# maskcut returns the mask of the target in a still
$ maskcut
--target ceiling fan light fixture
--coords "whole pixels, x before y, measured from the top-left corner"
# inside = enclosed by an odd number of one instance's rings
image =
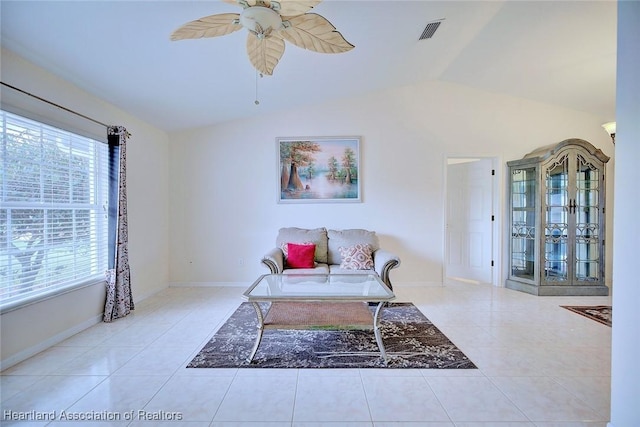
[[[261,6],[255,6],[244,9],[240,15],[240,24],[252,33],[258,36],[258,37],[267,35],[272,31],[276,31],[282,28],[282,19],[278,13],[270,8]]]

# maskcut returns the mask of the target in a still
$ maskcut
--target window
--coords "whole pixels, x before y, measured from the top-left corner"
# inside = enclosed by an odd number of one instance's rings
[[[85,137],[0,110],[2,131],[0,173],[0,308],[5,309],[103,279],[107,264],[108,219],[107,214],[108,190],[108,145]]]

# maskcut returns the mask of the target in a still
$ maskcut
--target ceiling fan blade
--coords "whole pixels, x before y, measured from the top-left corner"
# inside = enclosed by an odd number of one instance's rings
[[[171,35],[171,40],[193,39],[207,37],[215,37],[229,34],[244,28],[238,23],[233,23],[239,18],[240,14],[228,13],[207,16],[187,23],[175,30]]]
[[[275,67],[284,53],[285,49],[285,44],[283,39],[276,34],[273,34],[272,36],[260,39],[249,32],[247,40],[247,52],[250,61],[258,71],[266,75],[272,75]]]
[[[305,14],[323,0],[279,0],[277,2],[280,6],[278,10],[281,16],[295,16]],[[276,3],[275,0],[271,4]]]
[[[340,53],[348,51],[355,47],[345,39],[328,20],[320,15],[312,13],[308,13],[303,15],[286,18],[282,20],[288,20],[291,26],[279,32],[284,39],[299,47],[321,53]]]

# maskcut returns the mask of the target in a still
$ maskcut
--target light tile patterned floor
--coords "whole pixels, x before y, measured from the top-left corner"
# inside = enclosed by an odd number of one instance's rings
[[[537,297],[514,291],[482,285],[456,284],[439,287],[400,286],[396,286],[397,301],[411,301],[480,367],[476,370],[330,369],[185,369],[187,364],[240,303],[243,287],[170,288],[140,303],[133,314],[110,324],[99,324],[1,373],[1,413],[6,419],[7,411],[35,416],[55,413],[55,421],[2,421],[2,426],[83,426],[294,427],[605,427],[609,418],[611,328],[561,308],[561,304],[584,305],[610,304],[610,297]],[[63,419],[77,417],[119,418],[110,422]]]

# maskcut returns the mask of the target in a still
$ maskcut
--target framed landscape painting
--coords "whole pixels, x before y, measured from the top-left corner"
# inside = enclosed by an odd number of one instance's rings
[[[340,202],[361,202],[360,155],[360,137],[280,137],[276,139],[278,154],[278,169],[279,203]]]

